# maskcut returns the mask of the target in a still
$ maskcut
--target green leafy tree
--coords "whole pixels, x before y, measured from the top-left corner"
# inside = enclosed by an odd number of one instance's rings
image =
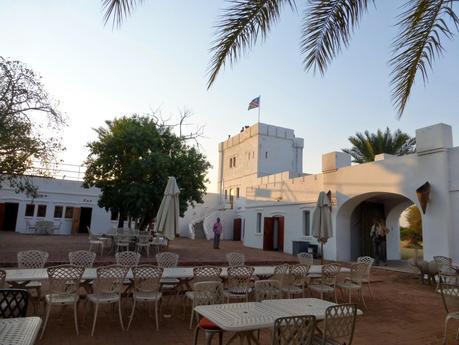
[[[417,206],[413,205],[414,206],[409,207],[405,213],[405,218],[409,226],[401,229],[401,239],[409,241],[410,246],[415,247],[420,247],[422,242],[422,217],[420,212]]]
[[[25,174],[43,173],[40,169],[56,160],[56,156],[62,149],[59,131],[65,124],[64,118],[42,84],[40,78],[35,72],[19,61],[7,60],[0,56],[0,182],[7,180],[11,186],[16,188],[17,192],[24,191],[32,195],[36,193],[36,188]]]
[[[119,226],[123,226],[123,219],[127,216],[141,220],[141,226],[145,225],[155,216],[161,202],[166,184],[169,176],[175,176],[181,191],[180,196],[180,211],[182,215],[189,204],[200,203],[206,190],[206,174],[210,166],[204,155],[194,147],[189,146],[184,138],[174,134],[171,127],[164,124],[159,124],[154,116],[134,116],[117,118],[112,121],[106,121],[106,126],[95,129],[98,139],[88,144],[89,154],[86,161],[87,166],[83,186],[88,187],[94,186],[101,189],[102,193],[98,202],[99,206],[120,214],[120,221]]]
[[[369,131],[365,131],[364,133],[358,133],[354,136],[350,136],[348,139],[353,146],[351,149],[343,149],[343,151],[351,155],[354,163],[362,163],[374,161],[375,155],[383,153],[391,154],[399,156],[415,152],[415,145],[416,143],[415,138],[411,138],[408,134],[402,132],[398,129],[392,133],[388,127],[384,132],[378,129],[376,133],[369,133]]]
[[[457,0],[405,0],[395,24],[400,29],[392,43],[392,56],[389,62],[392,68],[391,77],[393,103],[400,117],[404,111],[417,75],[421,74],[423,81],[427,81],[429,71],[434,61],[444,50],[442,42],[445,38],[451,39],[459,26],[459,19],[453,6]],[[300,49],[304,57],[303,62],[305,70],[319,71],[323,75],[331,62],[343,48],[349,46],[352,34],[370,6],[388,0],[311,0],[300,2],[304,7],[303,25],[300,43]],[[274,25],[280,18],[283,10],[297,11],[299,1],[291,0],[232,0],[224,9],[216,28],[216,37],[212,50],[213,54],[209,70],[209,87],[213,84],[221,69],[227,64],[232,65],[258,42],[265,39]],[[102,0],[105,11],[105,21],[113,20],[113,25],[120,25],[123,21],[142,0]]]

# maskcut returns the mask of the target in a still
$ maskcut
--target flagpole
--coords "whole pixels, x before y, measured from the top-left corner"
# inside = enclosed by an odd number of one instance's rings
[[[260,123],[260,119],[261,105],[261,95],[259,96],[259,100],[258,115],[258,123]]]

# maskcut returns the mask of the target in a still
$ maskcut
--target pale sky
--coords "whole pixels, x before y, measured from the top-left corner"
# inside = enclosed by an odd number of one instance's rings
[[[350,48],[340,54],[324,77],[303,72],[299,47],[303,1],[298,1],[299,13],[285,12],[267,40],[241,59],[232,69],[227,68],[210,90],[206,90],[206,71],[210,57],[209,51],[214,31],[213,27],[224,4],[223,0],[146,0],[118,30],[103,25],[101,1],[97,0],[2,0],[0,4],[0,56],[20,60],[43,76],[44,83],[52,96],[60,101],[60,108],[69,117],[69,126],[63,133],[66,150],[62,157],[65,162],[80,164],[87,156],[86,143],[96,137],[92,129],[117,116],[148,112],[161,107],[164,116],[177,114],[179,109],[188,108],[195,114],[192,121],[205,127],[205,138],[201,139],[202,149],[214,167],[209,176],[211,180],[209,191],[216,191],[218,157],[217,144],[232,134],[238,133],[241,127],[257,121],[257,110],[247,111],[247,105],[255,96],[262,95],[262,122],[295,129],[296,136],[305,138],[304,171],[310,173],[320,172],[322,153],[349,147],[347,138],[357,131],[374,130],[388,126],[392,129],[399,128],[414,136],[415,129],[441,122],[453,125],[453,135],[459,137],[458,97],[459,83],[459,41],[445,41],[446,55],[437,61],[426,88],[419,78],[403,118],[398,120],[390,99],[389,72],[390,43],[395,33],[395,17],[402,0],[380,0],[376,9],[372,8],[353,37]]]

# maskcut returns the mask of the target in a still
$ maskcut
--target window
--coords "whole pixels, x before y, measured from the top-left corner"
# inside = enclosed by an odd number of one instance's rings
[[[266,160],[268,157],[268,152],[266,150],[265,155]]]
[[[310,236],[310,211],[308,210],[304,210],[303,213],[303,235],[306,236]]]
[[[65,212],[65,218],[68,219],[72,219],[73,217],[73,215],[74,207],[71,207],[67,206]]]
[[[236,157],[234,157],[233,160],[233,167],[236,167]]]
[[[257,218],[256,231],[259,235],[262,231],[262,213],[257,213]]]
[[[47,206],[45,205],[38,205],[37,210],[37,217],[44,217],[46,216],[46,212]]]
[[[228,196],[228,191],[225,189],[224,193],[225,199],[226,200]]]
[[[239,186],[237,189],[236,187],[236,198],[239,198],[240,192]]]
[[[26,207],[25,213],[25,217],[32,217],[34,216],[35,206],[34,204],[27,204]]]
[[[62,218],[63,212],[63,206],[55,206],[54,211],[54,218]]]
[[[229,163],[229,167],[232,168],[233,166],[233,162],[232,158],[230,158]]]

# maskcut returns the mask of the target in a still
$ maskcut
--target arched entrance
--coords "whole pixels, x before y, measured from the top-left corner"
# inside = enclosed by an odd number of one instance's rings
[[[342,260],[354,260],[360,256],[366,255],[374,257],[374,247],[370,238],[370,234],[371,228],[375,220],[382,220],[390,231],[387,237],[386,241],[387,260],[400,260],[400,217],[403,211],[415,203],[408,198],[400,194],[384,192],[373,192],[359,195],[349,199],[339,208],[336,218],[337,255],[337,259]]]

